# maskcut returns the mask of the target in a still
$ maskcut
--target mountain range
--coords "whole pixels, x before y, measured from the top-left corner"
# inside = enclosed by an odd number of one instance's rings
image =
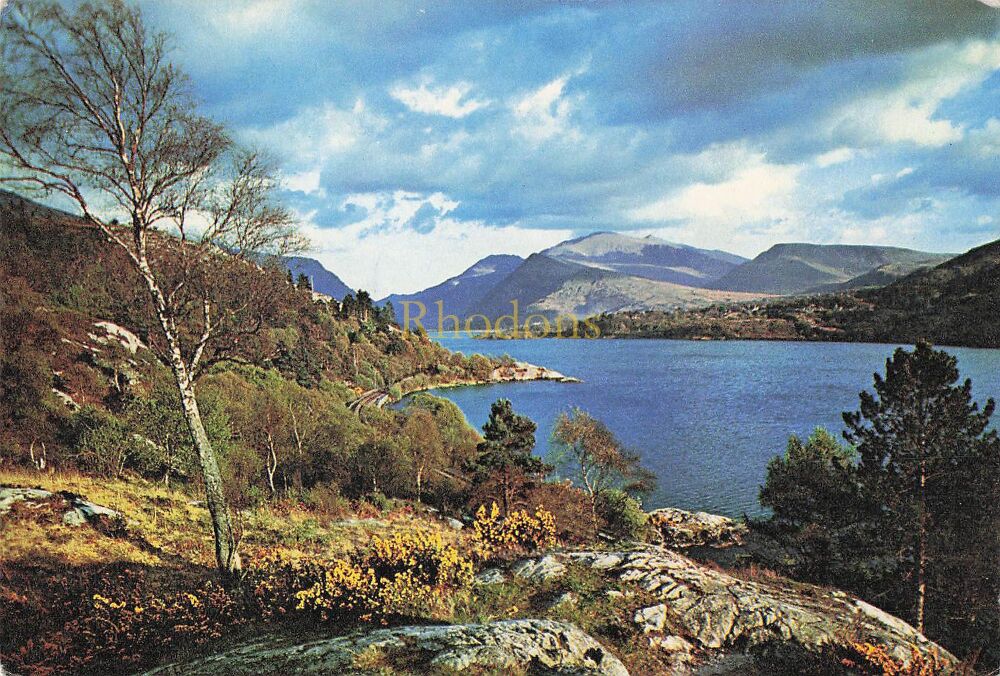
[[[883,285],[922,267],[932,267],[950,258],[955,254],[936,254],[894,247],[859,245],[823,245],[800,243],[776,244],[752,260],[733,269],[712,284],[712,288],[782,295],[843,290],[862,287]]]
[[[420,301],[428,311],[435,312],[435,303],[442,301],[445,314],[467,316],[476,313],[492,318],[509,314],[516,300],[520,314],[554,315],[568,313],[579,316],[633,310],[667,311],[781,295],[835,292],[886,285],[916,270],[937,265],[952,256],[894,247],[808,244],[802,243],[778,244],[751,260],[723,251],[702,249],[649,237],[637,237],[611,232],[597,232],[558,244],[526,258],[494,255],[483,259],[464,272],[422,292],[390,295],[381,302]]]

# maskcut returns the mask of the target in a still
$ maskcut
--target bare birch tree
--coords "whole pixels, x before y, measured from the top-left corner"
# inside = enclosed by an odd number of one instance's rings
[[[213,362],[232,357],[242,336],[259,328],[258,298],[247,288],[234,295],[220,292],[230,270],[255,268],[259,255],[285,253],[302,248],[288,212],[273,202],[274,175],[258,154],[239,151],[221,126],[198,114],[184,75],[168,61],[165,35],[149,31],[139,10],[116,0],[83,3],[72,11],[52,2],[15,1],[4,14],[0,76],[0,183],[65,195],[76,204],[84,220],[120,251],[147,294],[158,330],[157,353],[174,374],[181,407],[200,460],[214,532],[217,564],[227,576],[239,572],[240,561],[217,460],[203,424],[195,394],[196,378]]]

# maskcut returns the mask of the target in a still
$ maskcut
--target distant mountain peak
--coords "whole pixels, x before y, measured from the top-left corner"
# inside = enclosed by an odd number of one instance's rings
[[[705,287],[747,259],[726,252],[705,250],[660,239],[651,234],[640,236],[620,232],[598,231],[566,241],[543,251],[545,255],[558,260],[643,278],[697,287]]]

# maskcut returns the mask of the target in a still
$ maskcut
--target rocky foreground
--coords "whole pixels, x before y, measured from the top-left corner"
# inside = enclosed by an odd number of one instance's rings
[[[549,608],[586,603],[573,589],[582,572],[596,580],[596,598],[632,599],[628,618],[638,639],[659,657],[666,673],[714,675],[798,673],[794,666],[829,647],[859,642],[881,645],[896,659],[906,662],[916,653],[954,664],[958,660],[905,622],[845,592],[792,581],[772,573],[725,570],[717,566],[700,563],[678,551],[691,546],[724,547],[739,543],[744,526],[721,517],[661,509],[653,518],[663,536],[663,546],[636,545],[615,550],[563,551],[524,559],[479,572],[475,583],[482,591],[514,584],[556,593]],[[629,674],[620,657],[624,648],[604,638],[602,643],[556,613],[556,619],[525,617],[470,624],[393,627],[326,637],[314,634],[308,641],[258,637],[208,656],[159,668],[147,673],[176,675],[430,673],[521,674]],[[123,516],[72,493],[0,486],[0,522],[13,508],[57,514],[64,525],[105,528]],[[761,656],[783,655],[782,670],[761,666]]]
[[[652,647],[663,652],[671,674],[756,674],[753,656],[792,649],[817,654],[825,645],[854,640],[883,645],[899,660],[908,660],[914,651],[954,663],[955,658],[906,623],[846,593],[798,583],[777,576],[749,579],[709,567],[664,547],[649,547],[630,551],[574,551],[521,560],[504,569],[492,568],[478,575],[477,585],[501,584],[513,577],[541,584],[564,576],[575,565],[602,572],[607,596],[634,594],[636,588],[652,594],[657,602],[638,610],[633,618]],[[256,642],[186,664],[171,665],[148,673],[190,676],[232,674],[310,674],[373,673],[384,667],[415,673],[451,673],[473,667],[493,673],[628,674],[610,646],[602,645],[573,625],[549,620],[502,620],[488,624],[404,627],[366,632],[300,644]],[[559,602],[575,603],[570,591]]]
[[[377,672],[377,668],[423,673],[455,673],[473,668],[486,668],[506,673],[517,673],[529,668],[541,673],[598,673],[610,676],[628,676],[628,672],[619,660],[598,642],[574,626],[549,620],[507,620],[477,625],[414,626],[378,630],[295,645],[267,642],[258,642],[182,665],[170,665],[146,673],[163,675],[206,676],[214,675],[353,674]]]

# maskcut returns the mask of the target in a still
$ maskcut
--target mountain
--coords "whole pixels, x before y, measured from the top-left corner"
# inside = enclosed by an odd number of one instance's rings
[[[328,270],[317,260],[305,257],[293,256],[284,258],[283,262],[286,268],[292,272],[293,276],[296,280],[301,273],[310,278],[313,290],[339,300],[349,294],[353,294],[354,290],[349,287],[336,275]]]
[[[903,278],[912,273],[930,268],[953,257],[953,254],[943,254],[927,260],[898,262],[887,264],[841,283],[823,285],[809,289],[806,293],[834,293],[859,289],[885,287]]]
[[[710,304],[715,302],[748,300],[757,295],[702,289],[623,274],[613,271],[555,259],[544,254],[533,254],[473,306],[470,310],[493,318],[510,314],[513,308],[512,301],[517,300],[521,320],[533,312],[548,315],[573,314],[581,318],[595,314],[624,310],[645,309],[669,310]]]
[[[424,304],[425,308],[433,312],[438,301],[442,301],[446,314],[464,315],[493,288],[525,261],[516,255],[492,255],[482,259],[460,274],[425,290],[410,294],[392,294],[379,303],[392,302],[399,313],[401,301],[416,301]]]
[[[722,277],[747,259],[723,251],[705,250],[685,245],[675,244],[649,236],[640,238],[609,232],[598,232],[564,242],[541,252],[546,256],[558,260],[621,273],[628,275],[690,286],[703,287]]]
[[[733,269],[711,285],[712,288],[736,291],[766,293],[787,295],[807,292],[822,286],[843,284],[881,268],[894,265],[913,268],[937,264],[951,256],[893,247],[846,245],[823,245],[799,243],[776,244],[755,258]]]
[[[1000,239],[973,249],[932,268],[917,271],[884,288],[859,292],[860,298],[872,304],[873,310],[870,317],[863,316],[848,326],[852,332],[866,338],[910,342],[923,338],[941,344],[986,347],[1000,347]]]
[[[949,259],[933,268],[921,268],[884,287],[856,289],[834,293],[775,298],[760,302],[698,308],[679,313],[647,312],[623,312],[601,318],[597,323],[601,334],[606,336],[690,339],[804,340],[911,344],[924,339],[940,345],[1000,348],[1000,244],[998,240]],[[886,272],[869,273],[873,278]]]

